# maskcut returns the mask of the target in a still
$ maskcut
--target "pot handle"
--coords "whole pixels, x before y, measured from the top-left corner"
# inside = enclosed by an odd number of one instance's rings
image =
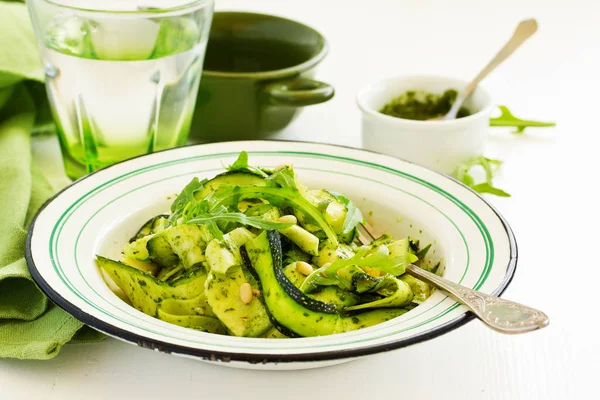
[[[306,78],[294,78],[296,79],[274,81],[265,85],[261,91],[261,98],[263,102],[270,105],[299,107],[317,104],[327,101],[333,97],[335,92],[333,87],[326,83]]]

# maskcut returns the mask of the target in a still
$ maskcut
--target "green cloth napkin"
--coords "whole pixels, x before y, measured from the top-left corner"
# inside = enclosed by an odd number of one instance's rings
[[[46,100],[42,84],[44,76],[26,8],[23,4],[0,1],[0,208],[2,215],[0,222],[0,357],[27,359],[46,359],[54,357],[66,342],[93,342],[101,339],[103,335],[87,327],[48,300],[31,279],[24,257],[25,243],[27,228],[37,210],[55,192],[32,161],[30,143],[30,135],[35,126],[41,126],[45,121],[40,121],[40,115],[47,119]]]

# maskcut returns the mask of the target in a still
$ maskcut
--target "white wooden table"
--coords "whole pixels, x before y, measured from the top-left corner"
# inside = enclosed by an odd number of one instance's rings
[[[514,195],[509,199],[491,199],[514,228],[519,247],[519,260],[516,277],[504,296],[543,309],[551,318],[551,326],[541,331],[518,337],[503,336],[486,329],[477,320],[436,340],[327,369],[295,372],[262,372],[227,369],[150,351],[111,339],[92,345],[68,345],[51,361],[0,360],[0,399],[160,399],[183,398],[214,399],[392,398],[403,399],[598,399],[596,384],[600,367],[596,297],[600,266],[595,251],[599,246],[598,159],[600,72],[600,4],[592,0],[508,0],[496,1],[470,0],[439,1],[429,0],[217,0],[217,9],[242,9],[266,12],[297,19],[318,28],[330,41],[331,52],[321,66],[317,77],[334,85],[337,93],[333,101],[306,109],[299,120],[276,137],[360,146],[359,113],[354,101],[357,90],[368,82],[395,74],[436,73],[470,79],[506,40],[519,20],[533,16],[541,24],[537,35],[484,82],[498,104],[508,104],[519,117],[558,121],[557,129],[530,130],[525,136],[511,135],[507,129],[493,129],[487,155],[505,160],[503,174],[496,183]],[[61,174],[60,158],[54,138],[36,142],[34,150],[57,178]]]

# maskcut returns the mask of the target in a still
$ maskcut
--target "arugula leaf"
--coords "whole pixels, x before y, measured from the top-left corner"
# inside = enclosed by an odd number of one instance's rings
[[[503,190],[493,186],[493,179],[496,172],[503,162],[481,156],[480,156],[459,166],[453,175],[455,178],[479,193],[486,193],[495,195],[501,197],[511,197],[511,195]],[[475,178],[469,173],[472,167],[482,167],[485,173],[485,182],[475,182]]]
[[[195,176],[185,187],[182,191],[173,202],[171,206],[171,210],[172,214],[169,218],[170,225],[174,225],[177,220],[181,217],[185,208],[191,203],[195,201],[194,193],[202,189],[207,181],[209,180],[205,179],[201,181]]]
[[[322,230],[333,245],[337,247],[338,243],[337,236],[331,227],[324,218],[322,214],[307,200],[296,191],[287,187],[273,187],[245,186],[225,185],[225,184],[218,187],[208,200],[210,203],[210,211],[222,206],[230,206],[239,203],[241,199],[258,198],[264,199],[276,207],[292,207],[300,211]]]
[[[242,151],[235,162],[226,169],[231,170],[229,171],[234,170],[244,169],[249,167],[248,160],[248,155],[246,151]]]
[[[265,178],[268,176],[264,171],[259,168],[253,167],[248,164],[248,155],[246,151],[241,151],[236,161],[232,164],[225,168],[229,171],[244,171],[253,173]]]
[[[258,229],[275,230],[284,229],[294,224],[292,223],[286,223],[267,220],[262,217],[254,216],[247,216],[246,214],[234,212],[230,212],[226,213],[221,213],[209,215],[201,215],[191,219],[186,223],[205,224],[212,222],[231,222],[251,226]]]
[[[364,222],[364,218],[362,213],[360,209],[349,199],[341,194],[333,191],[326,191],[330,194],[339,202],[346,206],[347,212],[343,225],[342,230],[342,234],[345,235],[349,233],[359,225],[359,224]]]
[[[514,116],[509,109],[505,106],[499,106],[502,114],[498,117],[490,119],[490,126],[505,126],[514,127],[518,128],[512,133],[519,134],[524,132],[525,128],[530,127],[552,127],[556,125],[554,122],[544,122],[520,119]]]
[[[389,249],[384,244],[373,249],[366,246],[359,249],[353,257],[345,259],[339,259],[328,265],[320,268],[316,270],[305,279],[300,288],[303,292],[308,293],[316,289],[317,285],[330,285],[337,284],[337,271],[347,266],[354,265],[362,267],[368,267],[380,270],[395,276],[403,274],[408,263],[416,261],[416,256],[412,255],[410,259],[404,254],[392,257],[390,257]]]
[[[429,243],[426,247],[420,250],[415,254],[418,259],[421,260],[424,258],[429,251],[432,245],[430,244]]]
[[[184,206],[194,198],[193,195],[195,191],[202,188],[204,184],[207,180],[200,182],[198,178],[194,177],[191,182],[189,182],[178,196],[173,202],[171,206],[171,211],[175,212],[180,209],[183,209]]]
[[[182,213],[182,222],[186,224],[191,223],[192,220],[200,216],[208,215],[209,202],[205,200],[200,201],[202,202],[188,203]],[[216,221],[211,219],[204,222],[203,223],[207,228],[212,236],[220,240],[223,240],[223,233]],[[227,212],[226,207],[218,207],[213,210],[211,214],[213,217]]]
[[[267,179],[267,186],[272,187],[276,187],[287,188],[295,192],[299,192],[296,182],[295,175],[293,168],[289,166],[284,167],[276,171],[271,175]]]

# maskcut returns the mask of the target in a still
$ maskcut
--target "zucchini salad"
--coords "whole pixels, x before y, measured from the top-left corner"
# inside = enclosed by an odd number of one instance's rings
[[[375,325],[402,315],[427,299],[433,291],[429,285],[404,273],[408,264],[419,263],[431,246],[419,249],[419,242],[409,238],[395,239],[385,234],[368,245],[360,245],[356,237],[364,216],[354,203],[342,194],[326,189],[308,189],[300,183],[291,165],[285,165],[270,169],[249,166],[247,152],[242,152],[236,161],[213,179],[193,179],[174,200],[169,214],[158,215],[146,222],[124,247],[119,261],[96,255],[98,265],[122,292],[121,296],[137,309],[151,316],[173,324],[209,333],[249,337],[276,338],[320,336],[351,331]]]

